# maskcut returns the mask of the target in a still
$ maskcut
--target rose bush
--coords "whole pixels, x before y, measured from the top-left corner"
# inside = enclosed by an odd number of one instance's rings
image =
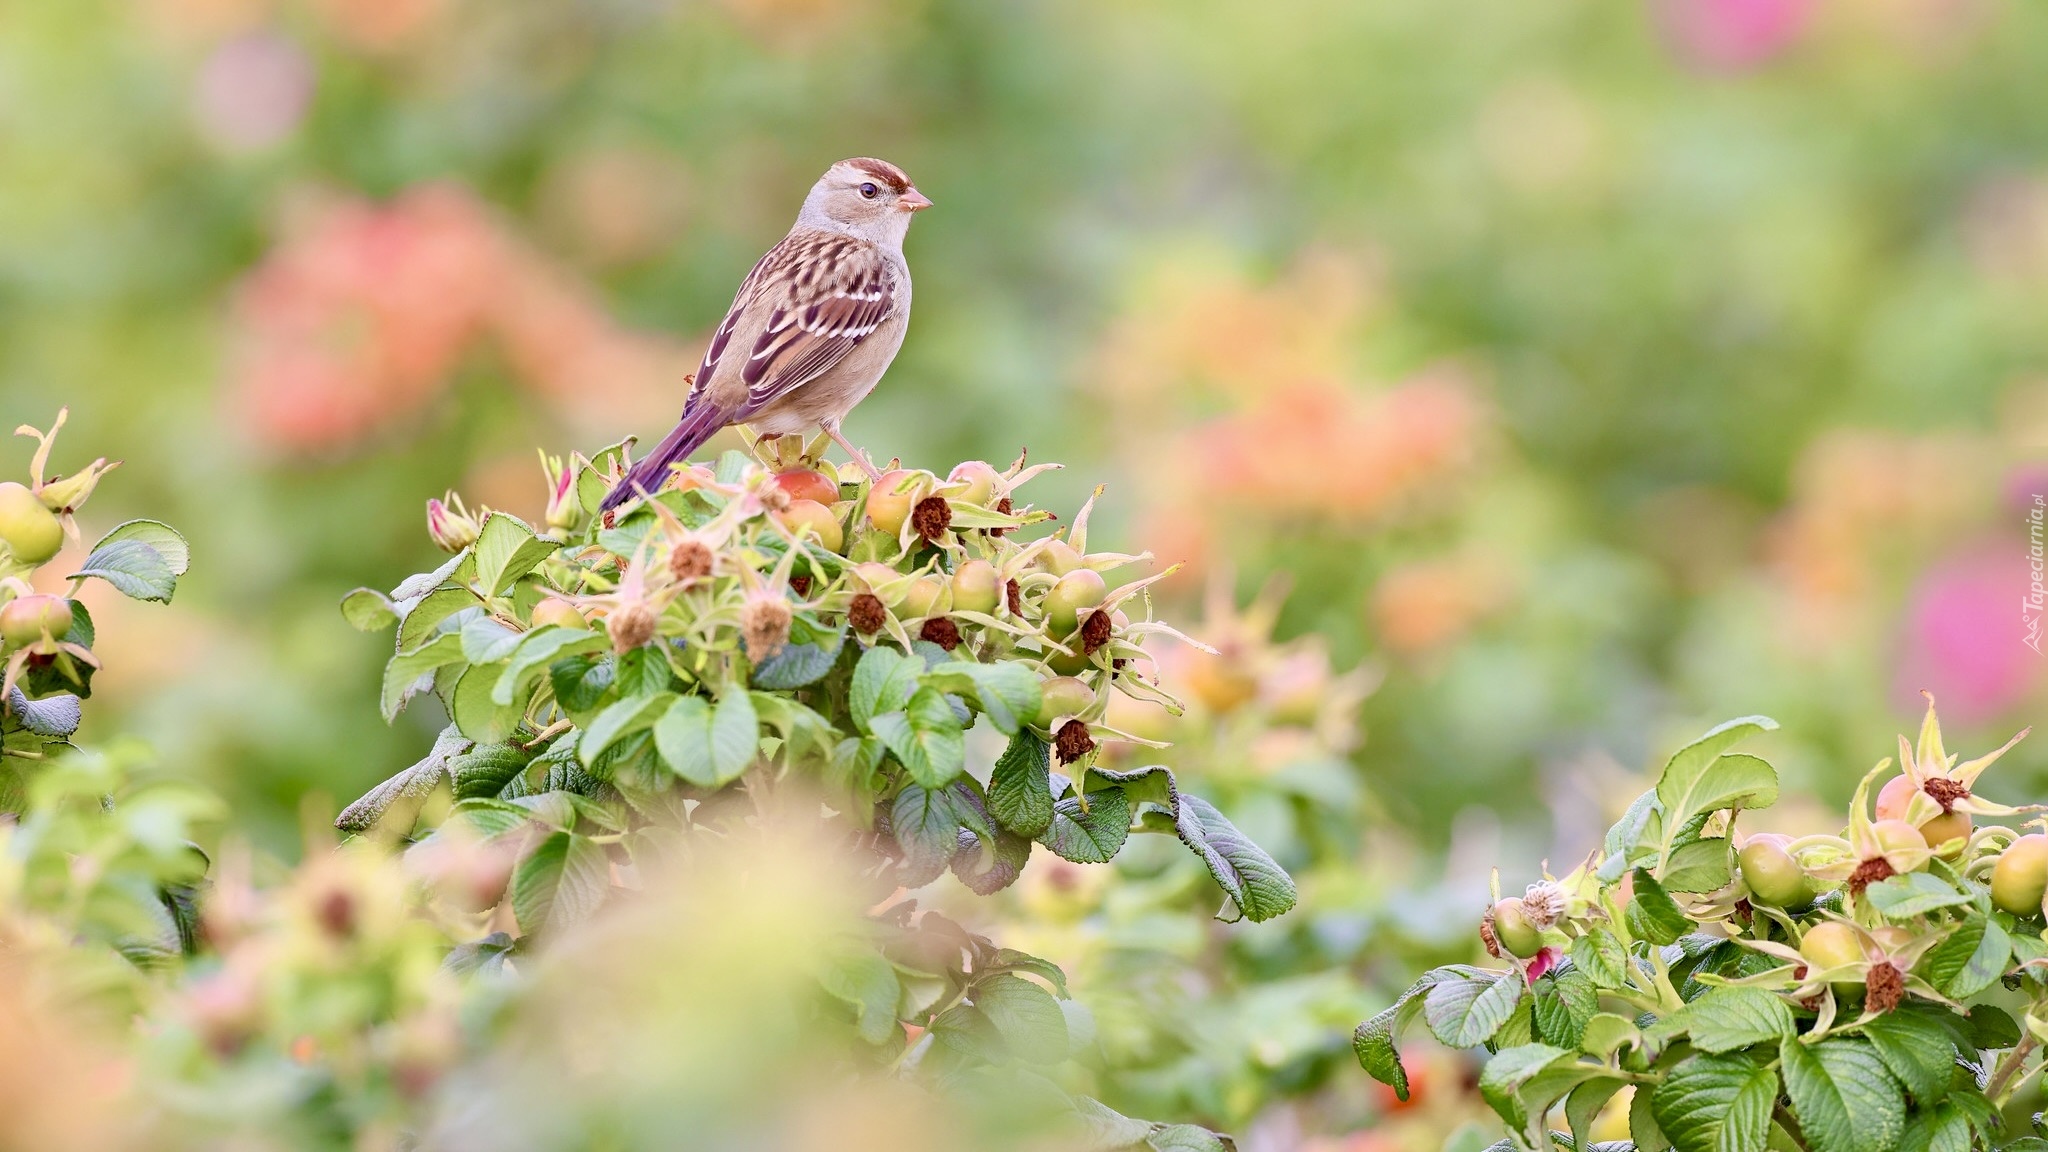
[[[1653,790],[1640,797],[1580,867],[1500,899],[1481,916],[1480,938],[1505,969],[1456,965],[1433,970],[1355,1032],[1354,1048],[1365,1069],[1406,1099],[1400,1036],[1419,1017],[1442,1043],[1491,1052],[1478,1089],[1511,1130],[1499,1149],[1589,1146],[1601,1117],[1625,1105],[1626,1129],[1635,1150],[1806,1149],[1814,1152],[2043,1147],[2041,1138],[2009,1132],[2003,1111],[2040,1066],[2039,1046],[2048,1033],[2048,945],[2042,937],[2048,858],[2042,837],[1972,818],[2024,814],[1975,793],[1980,774],[2021,738],[1969,762],[1946,750],[1931,697],[1917,742],[1900,737],[1898,767],[1881,761],[1858,786],[1843,833],[1743,835],[1738,817],[1777,800],[1778,777],[1767,761],[1731,749],[1776,724],[1759,716],[1724,723],[1671,757]],[[1549,1130],[1559,1105],[1569,1134]],[[1870,791],[1886,777],[1875,811]]]

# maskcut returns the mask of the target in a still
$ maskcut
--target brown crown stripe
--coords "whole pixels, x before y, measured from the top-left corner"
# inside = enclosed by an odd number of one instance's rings
[[[843,162],[888,185],[893,192],[900,194],[911,188],[911,181],[907,174],[892,164],[879,159],[868,157],[856,157]]]

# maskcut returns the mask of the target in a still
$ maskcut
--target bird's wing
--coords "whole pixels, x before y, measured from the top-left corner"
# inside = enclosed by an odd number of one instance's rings
[[[865,241],[831,232],[794,232],[764,256],[744,282],[733,307],[714,334],[696,385],[740,421],[830,369],[897,311],[899,296],[897,278],[882,249]]]

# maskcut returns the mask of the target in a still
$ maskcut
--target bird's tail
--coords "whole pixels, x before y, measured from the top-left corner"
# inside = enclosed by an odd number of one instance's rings
[[[666,483],[673,465],[686,460],[699,447],[730,422],[726,414],[710,404],[702,404],[685,411],[677,426],[654,447],[648,455],[633,465],[622,479],[606,496],[600,506],[600,514],[608,512],[636,496],[656,492]]]

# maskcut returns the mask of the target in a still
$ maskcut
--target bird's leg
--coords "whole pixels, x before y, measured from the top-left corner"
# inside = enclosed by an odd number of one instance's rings
[[[853,445],[842,435],[837,421],[821,424],[824,430],[838,446],[848,453],[854,463],[861,468],[871,481],[880,481],[882,474],[872,463],[864,452]]]

